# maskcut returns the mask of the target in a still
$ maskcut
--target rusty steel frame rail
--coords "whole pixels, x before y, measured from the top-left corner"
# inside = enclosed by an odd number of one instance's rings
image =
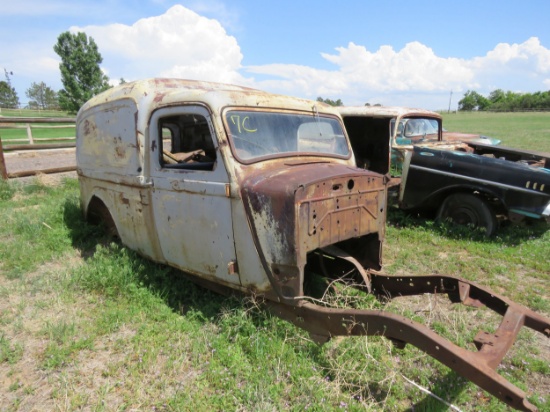
[[[526,393],[497,373],[496,369],[514,342],[523,325],[550,337],[550,320],[530,310],[469,281],[455,277],[434,275],[428,276],[397,277],[370,273],[373,293],[384,298],[425,294],[446,294],[453,303],[460,303],[478,308],[487,307],[504,317],[495,333],[480,331],[473,340],[478,352],[462,348],[440,336],[425,326],[405,317],[382,310],[366,310],[327,308],[304,300],[297,306],[291,306],[276,302],[265,302],[272,313],[291,322],[310,333],[319,341],[325,341],[334,336],[362,336],[371,335],[385,336],[402,349],[408,342],[455,371],[513,408],[523,411],[537,411],[536,407],[527,400]]]

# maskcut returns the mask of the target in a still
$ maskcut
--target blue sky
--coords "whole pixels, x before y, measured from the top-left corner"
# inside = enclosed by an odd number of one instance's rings
[[[148,77],[178,77],[234,83],[274,92],[315,99],[319,96],[342,100],[346,105],[381,104],[411,106],[436,110],[448,108],[450,97],[452,110],[467,90],[475,90],[486,95],[497,88],[519,92],[550,91],[550,0],[501,1],[391,1],[349,0],[341,2],[317,0],[290,1],[234,0],[219,1],[119,0],[0,0],[0,67],[14,73],[10,78],[23,104],[27,101],[25,93],[31,83],[43,81],[55,90],[61,89],[58,56],[52,51],[58,35],[65,31],[84,31],[95,40],[103,57],[102,67],[115,85],[121,77],[128,81]]]

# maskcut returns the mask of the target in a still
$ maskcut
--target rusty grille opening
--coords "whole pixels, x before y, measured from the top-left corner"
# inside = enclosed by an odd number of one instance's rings
[[[365,290],[369,287],[357,267],[349,260],[355,260],[365,269],[381,270],[380,253],[381,243],[377,234],[375,233],[339,242],[331,246],[331,251],[321,247],[307,254],[307,262],[304,271],[304,295],[317,299],[321,299],[328,293],[334,292],[333,281],[337,280],[354,287]],[[343,255],[347,255],[352,259],[348,260],[329,252],[336,251],[341,251]]]

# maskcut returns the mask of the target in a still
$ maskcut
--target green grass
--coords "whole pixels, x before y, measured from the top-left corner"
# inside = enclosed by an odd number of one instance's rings
[[[409,344],[404,350],[395,349],[389,341],[377,337],[339,338],[319,347],[307,333],[269,314],[255,299],[221,296],[197,286],[175,270],[149,261],[107,238],[102,230],[83,221],[79,204],[77,180],[67,179],[62,185],[50,186],[37,179],[30,184],[0,182],[0,296],[0,410],[160,410],[164,411],[213,410],[271,411],[275,410],[352,411],[444,411],[450,408],[411,384],[421,385],[464,411],[508,411],[506,406]],[[384,248],[384,271],[400,275],[447,274],[470,279],[549,317],[550,313],[550,230],[547,224],[503,227],[492,240],[476,232],[453,227],[435,225],[432,221],[391,209]],[[451,305],[442,297],[420,296],[383,303],[343,287],[334,304],[388,310],[423,323],[462,346],[468,346],[479,329],[495,330],[498,317],[483,311]],[[545,338],[525,329],[499,369],[505,378],[528,391],[530,400],[542,411],[550,410],[550,355]],[[514,134],[512,125],[506,133]]]
[[[550,153],[550,112],[493,113],[489,112],[459,112],[455,113],[443,113],[443,125],[448,131],[481,134],[500,139],[502,140],[502,145],[524,149],[536,150]]]
[[[74,123],[53,123],[49,124],[31,124],[32,135],[36,143],[50,143],[55,141],[47,139],[66,138],[75,138],[75,130]],[[23,109],[2,109],[0,113],[0,124],[2,124],[2,117],[75,117],[65,112],[57,111],[42,111]],[[22,139],[28,140],[27,132],[26,128],[6,128],[2,127],[0,130],[0,137],[4,144],[23,144],[26,142],[16,141]],[[18,123],[17,126],[25,126],[25,124]],[[68,126],[70,127],[59,127],[56,126]],[[47,127],[49,126],[55,126],[57,127]]]
[[[100,228],[85,224],[80,214],[77,182],[69,178],[62,186],[48,187],[37,181],[30,185],[1,183],[0,218],[5,223],[0,229],[0,326],[0,380],[7,383],[0,391],[0,410],[17,410],[24,404],[39,402],[44,409],[167,410],[404,410],[415,405],[415,410],[438,411],[447,408],[408,382],[413,381],[466,410],[506,411],[505,406],[412,346],[399,351],[382,338],[341,338],[318,347],[305,332],[267,313],[255,300],[226,297],[201,289],[174,270],[149,261],[107,239]],[[491,287],[517,301],[549,315],[550,265],[547,258],[550,233],[546,225],[505,229],[494,239],[435,224],[391,210],[385,249],[386,272],[398,274],[444,273],[464,277]],[[494,319],[466,308],[450,306],[443,298],[418,297],[390,302],[386,306],[367,298],[356,306],[381,308],[419,320],[461,345],[466,345],[480,328]],[[542,409],[550,407],[548,355],[533,332],[524,332],[501,369],[507,378],[533,392],[531,400]],[[40,393],[50,393],[46,399],[36,395]],[[353,294],[341,298],[361,299]]]
[[[41,143],[50,142],[54,141],[47,139],[66,138],[75,138],[75,127],[73,126],[65,128],[52,128],[36,126],[32,126],[32,135],[35,140],[35,143]],[[3,144],[23,144],[28,142],[28,138],[26,129],[14,129],[0,129],[0,134]],[[26,141],[14,141],[14,139],[23,139]]]
[[[0,108],[0,116],[9,117],[75,117],[67,112],[56,110],[44,110],[22,109],[12,109]]]

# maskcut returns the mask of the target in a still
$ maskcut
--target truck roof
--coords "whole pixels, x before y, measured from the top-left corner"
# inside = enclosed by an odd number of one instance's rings
[[[336,108],[342,116],[353,116],[386,117],[418,116],[427,116],[437,118],[441,118],[441,115],[436,112],[423,109],[412,108],[396,106],[341,106]]]
[[[138,108],[150,113],[156,109],[178,103],[189,102],[203,103],[218,109],[228,106],[265,107],[307,111],[316,110],[337,114],[338,112],[325,103],[304,99],[268,93],[260,90],[241,86],[220,83],[170,78],[152,78],[122,84],[112,88],[92,98],[81,108],[80,113],[101,105],[118,100],[129,99],[134,100]]]

